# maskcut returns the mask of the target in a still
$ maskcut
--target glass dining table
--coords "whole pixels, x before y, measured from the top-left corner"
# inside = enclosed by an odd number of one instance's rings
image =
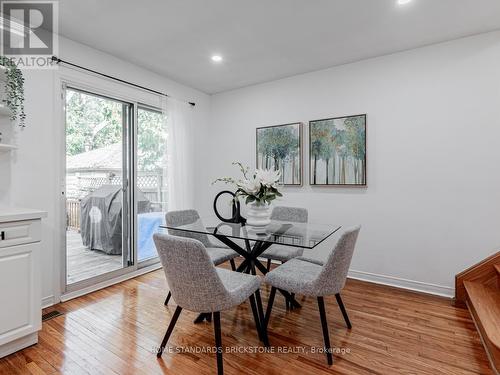
[[[272,220],[266,227],[254,227],[240,223],[233,223],[223,222],[215,217],[205,217],[189,224],[177,226],[164,224],[159,227],[167,229],[169,234],[198,239],[200,235],[212,236],[239,254],[243,259],[235,271],[255,274],[258,269],[264,276],[268,271],[266,266],[259,260],[259,256],[270,247],[274,245],[286,246],[305,249],[314,249],[342,227],[335,225],[293,222]],[[290,293],[280,290],[289,304],[293,309],[301,306]],[[206,316],[202,314],[197,318],[196,322],[203,321]]]

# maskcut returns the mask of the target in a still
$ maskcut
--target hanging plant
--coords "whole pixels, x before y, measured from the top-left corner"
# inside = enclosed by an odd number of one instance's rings
[[[25,123],[26,115],[24,109],[24,78],[21,71],[9,58],[2,56],[0,58],[0,65],[6,67],[6,82],[5,87],[6,97],[2,101],[11,112],[10,120],[14,121],[19,120],[19,126],[25,127]]]

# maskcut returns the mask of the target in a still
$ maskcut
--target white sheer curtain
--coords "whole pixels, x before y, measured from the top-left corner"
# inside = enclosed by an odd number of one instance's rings
[[[163,112],[165,116],[167,134],[166,161],[166,169],[168,197],[167,205],[169,210],[174,210],[194,208],[194,174],[193,154],[194,148],[193,108],[190,104],[168,97],[163,100]]]

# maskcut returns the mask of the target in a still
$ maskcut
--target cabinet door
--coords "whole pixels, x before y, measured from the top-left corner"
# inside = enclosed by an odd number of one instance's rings
[[[39,271],[40,243],[29,244],[0,248],[0,345],[35,332],[41,328],[41,309],[40,292]]]

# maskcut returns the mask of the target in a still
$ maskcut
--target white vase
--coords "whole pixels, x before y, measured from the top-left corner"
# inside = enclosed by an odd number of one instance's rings
[[[248,208],[247,213],[247,225],[257,227],[262,227],[267,225],[271,223],[271,207],[268,203],[253,202],[247,205]]]

